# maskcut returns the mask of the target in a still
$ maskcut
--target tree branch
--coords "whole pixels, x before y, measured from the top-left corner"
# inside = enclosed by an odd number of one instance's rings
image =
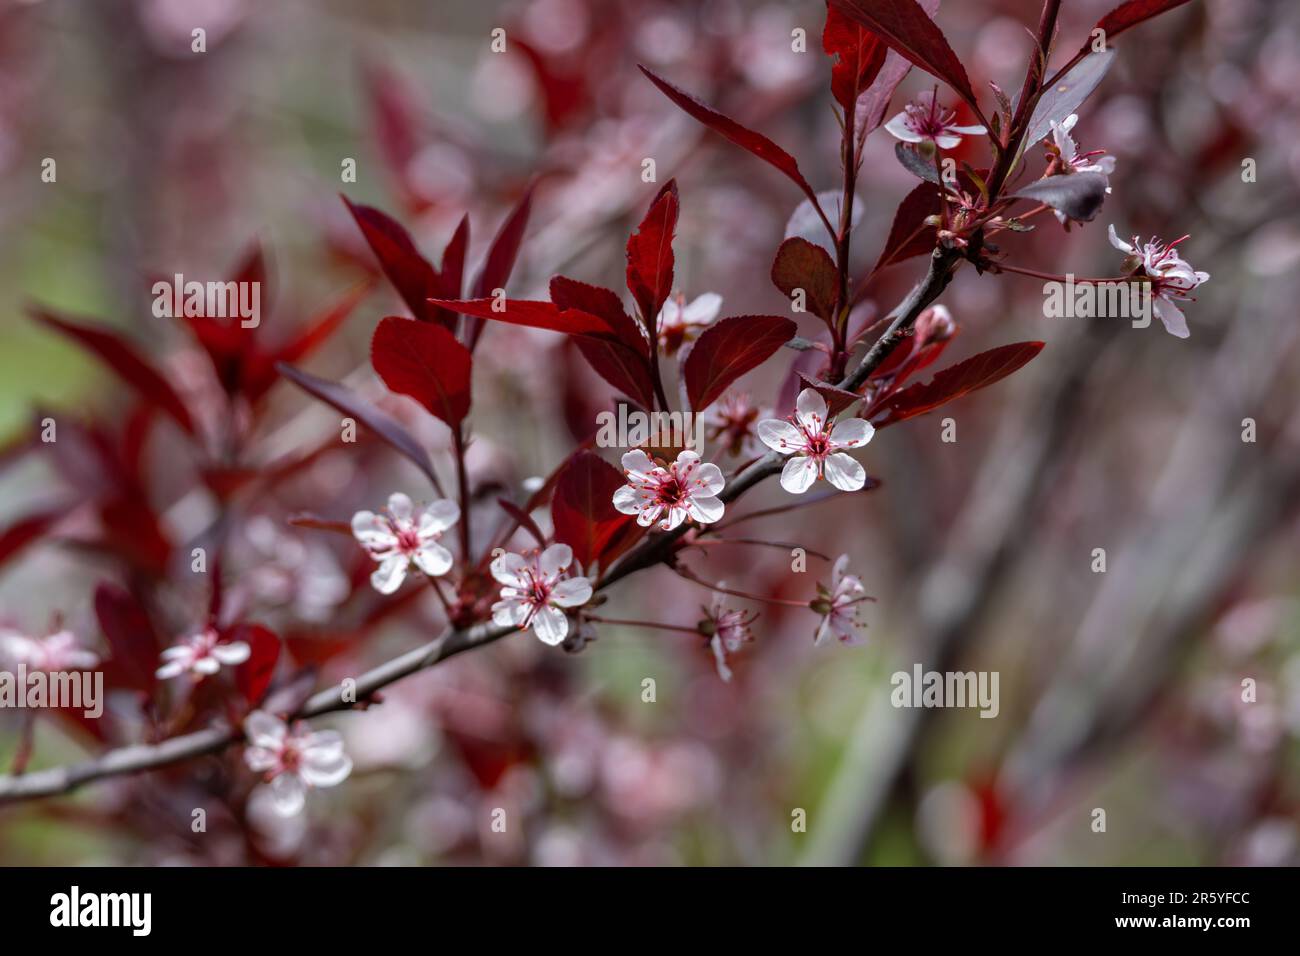
[[[223,750],[243,739],[242,729],[219,725],[153,744],[140,744],[115,749],[84,762],[24,774],[0,776],[0,803],[66,794],[79,787],[102,779],[147,771]],[[342,684],[316,693],[290,716],[295,719],[305,719],[356,707],[358,703],[368,701],[380,689],[464,651],[480,647],[519,631],[515,628],[486,622],[466,629],[449,631],[440,637],[373,668],[356,679],[355,702],[345,699]],[[955,250],[935,249],[928,272],[891,315],[891,324],[854,370],[837,385],[845,389],[859,388],[900,342],[922,311],[945,289],[961,259]],[[631,573],[657,564],[669,557],[675,544],[690,529],[685,525],[648,539],[621,559],[597,584],[595,590],[603,590]],[[729,503],[782,468],[784,457],[771,451],[733,478],[718,496]]]

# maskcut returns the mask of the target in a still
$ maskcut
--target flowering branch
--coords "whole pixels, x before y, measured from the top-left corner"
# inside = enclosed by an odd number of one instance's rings
[[[0,776],[0,803],[63,795],[94,781],[151,770],[220,751],[243,740],[242,729],[221,725],[152,744],[134,745],[111,750],[89,761],[24,774]],[[354,690],[346,691],[341,684],[317,693],[290,716],[301,720],[367,705],[384,687],[456,655],[519,632],[516,627],[489,622],[450,631],[432,641],[380,664],[356,679]],[[948,283],[959,258],[953,250],[936,249],[926,275],[892,313],[891,325],[838,387],[849,389],[860,386],[900,342],[924,309],[940,295]],[[692,526],[686,524],[647,539],[627,553],[593,588],[599,592],[630,574],[663,562],[672,555],[676,543]],[[718,497],[725,502],[733,501],[768,477],[780,472],[785,457],[773,450],[757,460],[729,481]]]

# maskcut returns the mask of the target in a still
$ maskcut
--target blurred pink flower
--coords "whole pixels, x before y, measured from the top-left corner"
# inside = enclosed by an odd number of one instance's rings
[[[307,790],[313,787],[332,787],[347,779],[352,769],[352,760],[345,754],[341,736],[333,730],[313,732],[302,722],[291,728],[283,721],[265,711],[252,711],[244,721],[244,730],[249,745],[245,751],[245,762],[252,771],[264,774],[274,800],[274,809],[282,816],[294,816],[303,810]]]
[[[242,641],[220,642],[220,636],[216,629],[210,627],[197,634],[186,638],[180,643],[163,651],[161,656],[164,663],[157,669],[156,676],[160,679],[172,679],[189,671],[197,681],[217,673],[222,665],[233,666],[243,663],[249,658],[251,650],[248,644]]]
[[[1108,229],[1111,245],[1127,254],[1124,268],[1126,272],[1140,272],[1151,280],[1155,312],[1168,332],[1178,338],[1187,338],[1189,333],[1185,318],[1174,300],[1194,301],[1190,293],[1210,278],[1208,273],[1194,270],[1175,249],[1187,236],[1166,244],[1155,238],[1145,244],[1135,235],[1130,243],[1120,240],[1112,224]]]

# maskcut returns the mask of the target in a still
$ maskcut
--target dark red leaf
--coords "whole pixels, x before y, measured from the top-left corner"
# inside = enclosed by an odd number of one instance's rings
[[[416,323],[401,317],[389,316],[380,321],[372,340],[371,349],[372,366],[390,390],[413,398],[456,431],[470,410],[472,361],[470,352],[443,326]]]
[[[533,190],[530,186],[502,224],[492,242],[483,268],[474,286],[473,298],[490,297],[497,288],[504,289],[515,265],[530,215]],[[482,330],[482,316],[471,324],[465,338],[472,350],[476,345]],[[460,293],[444,293],[444,298],[456,298]],[[447,270],[446,261],[442,269]]]
[[[617,339],[633,351],[644,356],[648,364],[648,342],[633,318],[627,314],[618,295],[611,290],[577,281],[563,276],[554,276],[549,287],[552,303],[562,311],[577,310],[603,321],[613,332]]]
[[[492,242],[482,271],[475,285],[475,298],[488,297],[496,288],[503,288],[513,270],[527,225],[530,213],[533,191],[531,187],[525,192],[515,207],[503,222]]]
[[[888,51],[888,46],[873,33],[847,17],[836,7],[828,4],[827,15],[822,37],[823,49],[826,54],[837,58],[832,68],[831,94],[847,113],[854,113],[859,95],[870,86],[880,71]]]
[[[796,333],[798,326],[791,320],[780,316],[749,315],[722,319],[701,334],[685,361],[683,371],[691,407],[696,412],[701,412],[724,392],[737,378],[756,367],[772,355]]]
[[[160,643],[149,616],[133,594],[113,584],[103,582],[97,586],[94,596],[94,611],[101,630],[110,649],[110,660],[108,664],[113,684],[151,693],[156,683],[155,671],[159,665]]]
[[[999,347],[979,354],[937,373],[930,382],[914,384],[890,395],[871,409],[868,414],[877,427],[884,427],[933,410],[959,397],[999,381],[1019,369],[1035,357],[1043,349],[1044,342],[1022,342]]]
[[[193,423],[187,410],[174,390],[155,368],[144,360],[115,330],[106,327],[73,322],[59,316],[52,311],[33,306],[29,311],[33,318],[72,339],[96,355],[111,368],[147,402],[167,413],[187,432],[193,433]]]
[[[719,133],[737,145],[778,169],[796,184],[817,205],[814,191],[798,169],[797,160],[766,137],[743,126],[728,117],[709,108],[689,94],[658,76],[643,66],[638,66],[640,70],[670,99],[680,108],[698,121]]]
[[[783,294],[793,300],[796,289],[803,289],[808,310],[828,323],[832,322],[838,295],[838,271],[825,249],[800,237],[791,237],[782,243],[775,257],[771,272],[772,281]]]
[[[500,312],[493,308],[497,300],[490,298],[468,300],[431,300],[434,304],[462,314],[519,325],[556,331],[572,335],[581,335],[617,339],[618,335],[603,319],[579,310],[563,311],[552,302],[508,299],[502,301]]]
[[[597,374],[616,390],[646,409],[654,408],[654,390],[652,376],[645,357],[619,342],[576,337],[573,341],[580,352]]]
[[[255,624],[240,624],[221,635],[228,642],[243,641],[250,646],[250,657],[236,667],[235,674],[236,685],[251,709],[260,703],[270,685],[281,651],[281,642],[273,632],[263,626]]]
[[[382,270],[412,313],[419,320],[430,321],[433,317],[428,300],[442,293],[438,274],[431,264],[421,256],[408,233],[398,222],[377,209],[352,203],[345,195],[344,201],[379,263]]]
[[[897,210],[887,239],[873,272],[911,257],[932,251],[936,242],[936,230],[934,226],[924,224],[927,218],[941,213],[941,202],[938,190],[931,183],[921,182],[903,200]]]
[[[276,367],[281,374],[305,391],[360,423],[412,462],[437,486],[437,480],[426,451],[399,423],[344,385],[319,378],[289,365],[280,364]]]
[[[653,335],[656,331],[659,312],[672,290],[674,274],[674,258],[672,246],[679,210],[679,198],[674,180],[670,180],[659,192],[642,222],[629,238],[626,249],[627,264],[626,277],[628,288],[637,303],[647,330]]]
[[[345,292],[323,312],[309,320],[307,324],[274,352],[257,352],[250,357],[241,377],[241,391],[250,401],[255,401],[267,392],[277,379],[276,363],[294,364],[305,358],[325,343],[335,333],[373,286],[373,280],[365,279]]]
[[[590,451],[582,451],[569,459],[557,479],[552,502],[552,517],[556,541],[567,544],[573,549],[575,560],[585,568],[611,560],[615,555],[615,548],[625,547],[629,523],[635,528],[635,518],[616,511],[612,502],[613,493],[626,482],[622,472]]]
[[[1102,29],[1105,33],[1105,40],[1107,44],[1118,34],[1148,19],[1185,4],[1189,0],[1128,0],[1105,15],[1096,25],[1095,29]],[[1082,49],[1091,49],[1092,40],[1091,35]]]
[[[68,507],[61,507],[29,515],[18,520],[0,533],[0,567],[27,546],[40,538],[56,523],[71,512]]]
[[[892,48],[916,65],[944,81],[969,104],[976,107],[976,100],[965,70],[936,24],[916,0],[831,0],[846,16],[879,36]]]

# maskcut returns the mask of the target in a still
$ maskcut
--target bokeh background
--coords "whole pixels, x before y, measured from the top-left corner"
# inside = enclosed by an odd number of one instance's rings
[[[861,458],[881,488],[750,525],[753,536],[848,555],[871,595],[866,645],[812,647],[813,615],[768,605],[725,685],[702,642],[680,633],[608,626],[579,654],[563,654],[522,635],[460,657],[389,689],[381,706],[327,721],[343,731],[357,770],[288,823],[255,811],[236,753],[0,811],[0,863],[915,864],[1294,864],[1300,854],[1300,639],[1298,393],[1300,382],[1300,7],[1277,0],[1198,1],[1120,37],[1118,62],[1082,111],[1077,138],[1118,158],[1112,194],[1097,221],[1067,233],[1049,220],[1003,244],[1013,263],[1049,272],[1112,275],[1119,260],[1104,231],[1190,237],[1180,250],[1212,279],[1188,308],[1189,340],[1115,321],[1043,318],[1041,282],[962,271],[943,299],[963,330],[946,359],[1029,338],[1048,343],[1026,370],[941,412],[880,432]],[[91,359],[24,316],[31,301],[115,324],[165,368],[203,419],[222,400],[185,330],[150,315],[150,276],[224,277],[257,241],[270,259],[275,299],[265,332],[294,328],[368,273],[369,261],[338,192],[395,214],[434,260],[464,212],[472,217],[472,264],[528,182],[539,183],[532,222],[509,293],[535,299],[555,272],[619,288],[625,239],[658,187],[640,180],[644,157],[680,183],[683,211],[676,247],[680,290],[723,294],[725,315],[787,311],[767,272],[799,194],[787,181],[679,113],[634,68],[641,62],[783,144],[819,190],[840,181],[819,3],[634,0],[256,3],[251,0],[4,1],[0,23],[0,527],[41,509],[66,508],[67,520],[2,568],[0,620],[40,634],[54,615],[96,647],[95,585],[132,578],[119,561],[84,546],[98,467],[92,459],[33,453],[26,442],[41,415],[118,432],[130,411],[130,393]],[[180,552],[219,520],[232,541],[228,575],[252,616],[293,637],[280,679],[337,680],[431,637],[442,613],[426,593],[384,614],[349,541],[284,523],[297,510],[342,520],[399,489],[422,495],[420,474],[379,445],[337,446],[337,416],[283,383],[270,394],[242,463],[256,468],[325,442],[323,454],[287,481],[218,503],[175,431],[160,426],[145,449],[153,507]],[[477,353],[472,472],[484,488],[511,488],[554,467],[585,432],[606,394],[556,336],[496,326]],[[950,0],[937,18],[975,81],[1018,90],[1038,10],[1030,0]],[[1000,714],[893,709],[888,677],[914,665],[1000,672]],[[691,558],[697,572],[780,598],[808,598],[830,568],[816,557],[797,575],[780,549],[733,546]],[[854,259],[869,267],[912,180],[883,129],[868,140]],[[608,607],[624,617],[693,626],[710,594],[660,568],[626,580]],[[402,307],[380,283],[309,368],[372,389],[366,346],[377,319]],[[187,633],[207,601],[181,561],[156,595],[168,639]],[[74,761],[103,746],[71,725],[41,717],[31,767]],[[1111,2],[1071,0],[1062,12],[1062,48],[1074,48]],[[917,259],[872,283],[871,305],[887,311],[918,277]],[[390,402],[438,455],[448,435],[407,403]],[[0,711],[0,759],[7,770],[19,746],[22,716]],[[745,383],[766,406],[776,402],[783,359]],[[119,740],[140,739],[138,702],[112,703]],[[742,507],[782,502],[774,482]],[[956,420],[957,442],[941,442],[940,416]],[[507,53],[489,51],[493,28],[506,28]],[[339,182],[344,158],[357,160],[357,183]],[[504,835],[489,828],[496,807],[513,821]],[[914,70],[897,100],[930,84]],[[40,181],[43,158],[57,159],[57,182]],[[196,806],[208,809],[207,833],[189,827]],[[206,53],[191,52],[193,27],[206,29]],[[643,678],[656,679],[657,702],[642,702]],[[1242,679],[1257,681],[1258,700],[1242,702]],[[807,52],[792,51],[794,29],[807,30]]]

